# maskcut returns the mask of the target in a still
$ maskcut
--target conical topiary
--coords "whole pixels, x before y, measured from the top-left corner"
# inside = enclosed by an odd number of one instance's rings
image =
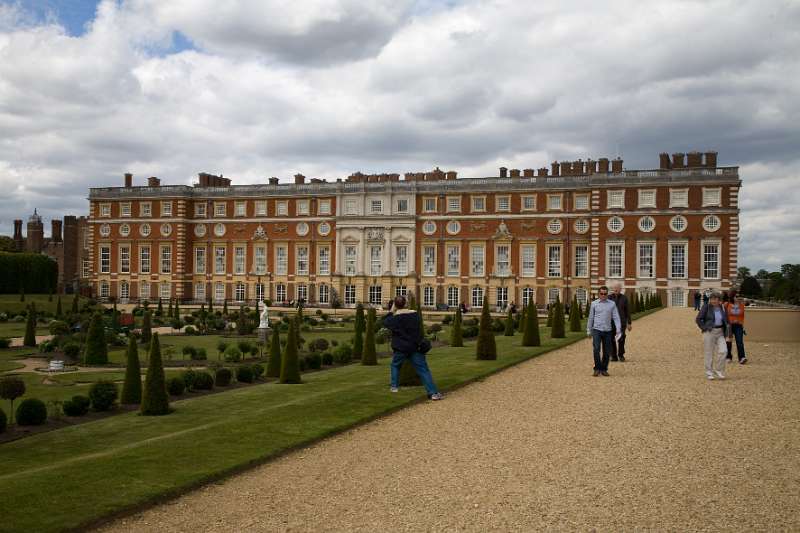
[[[353,359],[362,359],[364,342],[363,337],[365,326],[364,308],[362,304],[358,303],[356,308],[355,321],[355,326],[353,345]]]
[[[375,341],[375,327],[376,313],[374,308],[368,309],[366,331],[364,338],[364,343],[362,355],[362,365],[377,365],[377,361]]]
[[[156,316],[161,317],[163,314],[163,305],[161,297],[158,298],[158,303],[156,312]]]
[[[143,317],[142,323],[141,334],[141,341],[143,345],[149,345],[152,336],[151,315],[149,310],[145,310]]]
[[[504,336],[513,336],[515,328],[514,327],[514,322],[512,310],[509,305],[509,309],[507,315],[505,326]]]
[[[520,317],[518,325],[518,330],[524,335],[526,320],[526,318],[527,306],[523,304],[520,311]]]
[[[79,310],[79,297],[78,293],[75,293],[74,297],[73,297],[71,310],[72,314],[78,314]]]
[[[112,311],[112,323],[111,327],[114,332],[118,332],[120,328],[120,316],[117,307],[116,300],[114,300]]]
[[[581,326],[580,305],[578,302],[576,297],[573,298],[569,314],[570,332],[577,332],[581,331]]]
[[[455,317],[451,326],[450,337],[450,347],[463,347],[462,316],[460,307],[458,307],[455,314]]]
[[[476,348],[476,357],[480,360],[493,360],[497,359],[496,343],[492,329],[492,320],[489,309],[488,298],[484,297],[479,329],[479,333]]]
[[[208,302],[208,313],[209,315],[213,315],[214,311],[213,310],[213,300],[209,295]]]
[[[266,377],[280,378],[281,368],[281,353],[279,329],[276,324],[273,328],[270,344],[270,348],[269,359],[267,364]]]
[[[635,292],[634,291],[629,298],[629,302],[630,312],[631,315],[635,314],[639,312],[638,303],[638,299]]]
[[[37,346],[35,334],[36,322],[37,321],[35,304],[31,303],[28,308],[25,332],[23,341],[23,345],[27,347],[33,347]]]
[[[283,384],[297,384],[301,383],[298,358],[297,334],[296,330],[298,326],[296,319],[292,319],[289,324],[289,329],[286,346],[281,363],[281,368],[279,382]]]
[[[526,322],[523,335],[523,346],[540,346],[541,344],[538,321],[537,310],[534,302],[531,299],[525,313],[525,320]]]
[[[548,313],[546,324],[547,327],[552,327],[553,314],[554,306],[556,304],[549,304],[547,309]]]
[[[100,313],[95,313],[91,320],[87,336],[84,358],[85,364],[90,365],[100,365],[108,363],[108,356],[107,345],[105,335],[105,330],[102,317]]]
[[[175,302],[174,311],[174,320],[179,321],[181,317],[181,313],[179,303],[179,302],[176,298]]]
[[[142,395],[141,370],[137,345],[135,337],[131,334],[129,341],[126,364],[126,372],[120,400],[122,404],[137,404],[141,402]]]
[[[142,415],[151,416],[160,416],[170,413],[169,402],[163,365],[162,361],[158,334],[154,333],[151,340],[148,364],[140,411]]]
[[[56,313],[56,318],[61,319],[63,315],[61,295],[60,294],[57,300]]]
[[[551,338],[565,338],[565,319],[563,306],[558,298],[553,306],[553,312],[551,334]]]
[[[170,319],[172,319],[174,315],[172,302],[173,302],[171,297],[168,301],[167,315],[166,316]]]
[[[223,308],[222,312],[223,316],[227,318],[228,316],[228,312],[227,297],[223,302]]]

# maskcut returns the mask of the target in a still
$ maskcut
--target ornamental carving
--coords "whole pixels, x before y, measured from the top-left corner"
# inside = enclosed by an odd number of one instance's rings
[[[535,224],[531,222],[524,222],[522,223],[521,224],[521,229],[525,231],[535,230]]]
[[[470,227],[472,231],[482,231],[486,229],[487,227],[486,223],[482,222],[474,222],[470,224]]]
[[[234,228],[235,233],[242,233],[246,230],[246,226],[243,224],[237,224]]]
[[[288,231],[288,225],[286,224],[275,224],[273,227],[275,233],[287,233]]]
[[[495,239],[502,238],[513,238],[507,226],[502,219],[495,233],[494,237]]]
[[[367,231],[367,240],[384,240],[384,228],[369,228]]]
[[[260,224],[256,229],[253,235],[253,240],[257,240],[266,239],[267,235],[265,230]]]

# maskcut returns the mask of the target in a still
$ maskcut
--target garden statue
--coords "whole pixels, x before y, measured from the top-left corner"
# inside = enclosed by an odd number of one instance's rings
[[[263,309],[260,314],[260,322],[258,328],[261,329],[269,329],[268,312],[268,307],[264,301],[260,301],[259,306],[263,305]]]

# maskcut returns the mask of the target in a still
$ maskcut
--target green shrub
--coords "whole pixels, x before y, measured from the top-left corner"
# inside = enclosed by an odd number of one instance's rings
[[[306,360],[306,366],[310,369],[315,370],[319,370],[322,366],[322,355],[317,353],[307,355]]]
[[[330,352],[326,352],[321,355],[322,363],[323,365],[330,366],[333,364],[333,356]]]
[[[252,365],[253,374],[255,379],[261,379],[261,376],[265,373],[265,369],[263,365],[259,363],[255,363],[257,364]]]
[[[237,381],[244,383],[252,383],[255,379],[255,374],[252,367],[249,365],[241,365],[236,370],[236,377]]]
[[[90,404],[90,400],[87,396],[76,395],[71,399],[64,402],[62,406],[62,409],[65,415],[72,417],[82,416],[88,413]]]
[[[67,323],[63,321],[59,320],[55,320],[49,323],[49,331],[51,335],[63,335],[69,333],[69,327]]]
[[[126,369],[121,398],[121,403],[126,404],[140,404],[142,393],[141,374],[141,370],[137,346],[135,337],[132,334],[129,339],[129,343],[126,360]]]
[[[197,372],[192,369],[188,369],[181,373],[181,379],[183,379],[185,386],[185,390],[189,391],[193,390],[195,382],[197,378]]]
[[[165,376],[161,354],[159,338],[158,334],[154,333],[151,340],[148,367],[146,375],[140,411],[142,415],[149,416],[159,416],[168,414],[170,412],[169,403],[169,399],[166,388]]]
[[[488,298],[484,297],[479,330],[478,340],[476,346],[476,357],[480,360],[493,360],[497,359],[496,342],[491,327],[491,317],[489,307]],[[500,332],[504,329],[502,321],[499,321],[501,326]]]
[[[169,379],[167,383],[167,388],[170,395],[175,396],[179,396],[183,394],[186,389],[186,385],[184,380],[180,377],[174,377]]]
[[[338,340],[334,339],[333,338],[330,342],[332,347],[335,347],[339,345],[339,344]]]
[[[184,334],[189,336],[197,334],[197,330],[192,326],[187,326],[184,330]],[[187,317],[187,319],[192,317]]]
[[[565,338],[565,319],[563,306],[557,297],[554,305],[551,332],[551,338]]]
[[[309,350],[314,351],[324,352],[329,348],[330,344],[328,340],[322,337],[315,339],[309,344]]]
[[[7,417],[3,409],[1,407],[0,409],[0,433],[2,433],[6,430],[8,422]]]
[[[287,337],[286,349],[283,354],[281,362],[281,369],[279,381],[283,384],[296,384],[301,383],[299,363],[298,359],[297,326],[297,321],[292,319]]]
[[[5,399],[10,401],[11,405],[12,423],[13,421],[13,415],[14,411],[13,404],[15,399],[24,395],[26,388],[24,381],[20,378],[9,376],[0,380],[0,398]]]
[[[267,364],[266,377],[271,377],[276,378],[280,376],[281,356],[281,346],[279,328],[273,327],[270,343],[270,348],[268,362]]]
[[[227,342],[223,340],[219,340],[217,344],[217,348],[219,356],[221,357],[224,353],[228,346]]]
[[[231,371],[227,368],[223,368],[216,369],[215,376],[215,386],[226,387],[231,384],[232,375]]]
[[[452,324],[450,331],[450,346],[455,347],[463,347],[463,327],[462,329],[463,319],[462,314],[459,306],[456,311],[454,318],[449,315],[445,316],[451,318]]]
[[[93,408],[97,411],[106,411],[112,408],[118,398],[118,386],[113,382],[104,380],[100,380],[92,384],[89,390],[89,399]]]
[[[194,390],[209,390],[213,389],[214,385],[214,377],[210,373],[203,371],[198,371],[194,380],[193,385]]]
[[[41,425],[45,423],[47,419],[47,408],[44,402],[35,398],[29,398],[22,401],[19,405],[16,411],[16,421],[19,426],[28,426]]]
[[[375,341],[375,323],[376,313],[374,308],[369,308],[367,316],[367,321],[364,339],[364,345],[362,353],[362,365],[377,365],[377,359]]]
[[[194,360],[197,358],[197,349],[192,346],[188,345],[182,347],[182,354],[185,356],[189,356],[189,359]]]
[[[441,323],[444,325],[448,325],[453,322],[454,318],[453,315],[445,315],[442,319]]]
[[[340,364],[346,364],[351,362],[352,358],[352,347],[347,343],[343,343],[345,344],[341,344],[334,349],[332,354],[335,361]]]
[[[239,362],[242,357],[242,353],[239,347],[235,345],[231,344],[225,349],[224,353],[224,357],[225,361],[230,362]]]
[[[84,354],[84,360],[87,365],[103,365],[108,363],[108,351],[107,340],[105,334],[103,319],[101,313],[95,313],[92,318],[87,336],[86,347]]]
[[[207,352],[205,348],[199,348],[195,350],[195,351],[192,355],[192,359],[195,360],[207,360]]]
[[[238,341],[237,345],[242,355],[250,353],[251,349],[251,343],[248,341]]]
[[[462,338],[474,338],[478,336],[480,332],[478,326],[466,326],[462,331]]]
[[[509,308],[506,319],[505,323],[504,336],[513,336],[515,331],[514,317],[511,309],[509,305]]]
[[[531,347],[540,346],[541,344],[538,320],[538,314],[536,306],[531,299],[525,313],[525,325],[523,329],[523,339],[522,346]]]
[[[0,349],[6,349],[10,347],[11,339],[3,337],[0,337]]]
[[[305,372],[307,368],[307,362],[305,357],[302,357],[298,359],[298,367],[300,372]]]
[[[63,346],[62,350],[64,355],[69,358],[73,360],[77,360],[80,355],[80,345],[74,342],[69,342]]]

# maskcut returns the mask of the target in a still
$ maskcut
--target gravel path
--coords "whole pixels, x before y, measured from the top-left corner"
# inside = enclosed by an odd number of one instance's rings
[[[611,377],[591,377],[590,342],[586,340],[528,362],[450,394],[445,401],[419,405],[286,456],[273,462],[108,526],[106,530],[131,531],[379,531],[684,530],[797,531],[800,524],[800,344],[749,344],[751,364],[730,366],[726,381],[707,382],[704,378],[700,338],[688,309],[669,309],[636,322],[629,338],[629,362],[611,364]]]

